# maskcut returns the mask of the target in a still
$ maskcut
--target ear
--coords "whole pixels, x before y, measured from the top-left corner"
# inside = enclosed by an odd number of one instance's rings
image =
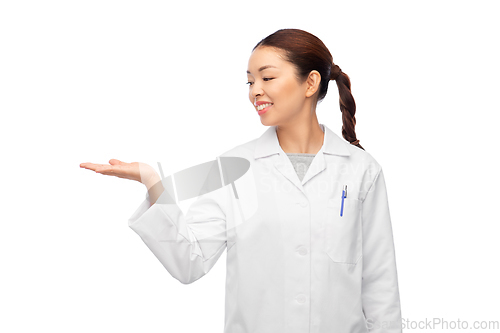
[[[309,75],[306,81],[306,97],[310,97],[312,96],[318,91],[321,80],[321,76],[319,72],[316,70],[312,70]]]

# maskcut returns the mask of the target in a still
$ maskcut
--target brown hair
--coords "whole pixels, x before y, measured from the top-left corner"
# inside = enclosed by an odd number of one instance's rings
[[[254,47],[252,51],[259,47],[269,46],[282,50],[285,60],[293,64],[296,68],[300,80],[305,81],[312,70],[316,70],[320,73],[321,78],[318,95],[318,102],[321,102],[327,94],[329,80],[335,80],[339,91],[339,99],[340,109],[342,113],[342,135],[347,141],[356,146],[363,149],[356,137],[355,128],[356,120],[355,118],[356,106],[354,99],[351,93],[351,85],[349,76],[341,71],[339,67],[333,63],[333,59],[331,54],[328,49],[320,39],[314,35],[305,31],[298,29],[281,29],[263,39]]]

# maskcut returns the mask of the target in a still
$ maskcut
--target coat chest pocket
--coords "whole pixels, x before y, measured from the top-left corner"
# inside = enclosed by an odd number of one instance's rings
[[[358,199],[346,198],[344,200],[342,216],[340,216],[342,201],[341,195],[336,198],[330,198],[327,205],[327,211],[324,231],[324,250],[329,256],[333,262],[349,264],[356,264],[361,256],[362,252],[361,207],[361,203]]]

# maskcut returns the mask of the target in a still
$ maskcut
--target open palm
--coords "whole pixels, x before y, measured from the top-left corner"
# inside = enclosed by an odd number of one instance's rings
[[[145,184],[152,180],[156,174],[156,171],[149,165],[144,163],[138,162],[127,163],[116,159],[110,159],[109,164],[97,164],[88,162],[80,164],[80,167],[91,170],[104,175],[108,175],[126,179],[134,180]]]

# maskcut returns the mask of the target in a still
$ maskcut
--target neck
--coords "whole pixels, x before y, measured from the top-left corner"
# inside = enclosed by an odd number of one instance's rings
[[[281,125],[277,126],[276,130],[279,143],[285,153],[300,153],[317,154],[323,145],[324,137],[324,133],[320,126],[316,117],[312,117],[310,122],[305,122],[301,121],[294,124]]]

